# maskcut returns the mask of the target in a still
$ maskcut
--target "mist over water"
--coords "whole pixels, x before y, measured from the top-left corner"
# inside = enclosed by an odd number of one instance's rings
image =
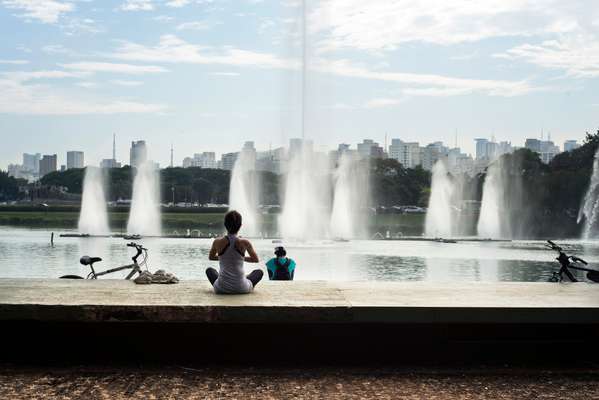
[[[425,235],[428,237],[451,237],[454,232],[456,223],[452,206],[452,202],[454,198],[456,189],[451,179],[443,160],[438,160],[433,167],[432,176],[431,192],[425,223]]]
[[[159,172],[152,163],[144,162],[137,170],[134,180],[132,200],[127,228],[128,234],[138,234],[148,236],[161,236],[160,192],[159,183]]]
[[[259,216],[258,212],[259,190],[259,184],[257,175],[255,171],[254,161],[248,152],[241,151],[236,161],[231,175],[229,197],[229,209],[236,210],[241,213],[243,220],[243,224],[241,233],[245,236],[255,237],[260,234]]]
[[[365,217],[363,209],[367,205],[368,179],[365,169],[361,164],[358,155],[344,151],[341,155],[337,168],[333,171],[334,189],[331,217],[330,233],[333,238],[338,238],[349,239],[359,237],[367,233]]]
[[[108,219],[104,189],[104,182],[101,168],[87,166],[85,170],[81,208],[78,225],[79,232],[83,234],[98,235],[108,235],[110,231]]]
[[[327,160],[322,158],[304,143],[301,148],[294,152],[290,156],[285,182],[283,209],[278,221],[279,231],[283,238],[290,239],[303,240],[323,238],[329,237],[330,207],[330,181]]]
[[[588,239],[596,237],[598,232],[597,225],[597,219],[599,211],[599,148],[595,155],[593,165],[593,170],[590,182],[581,207],[579,211],[577,222],[579,223],[584,221],[584,226],[582,234],[582,239]]]
[[[504,189],[502,173],[499,160],[489,165],[484,182],[481,209],[477,228],[478,236],[482,238],[486,238],[497,239],[505,237],[502,231],[502,226],[501,207],[504,207],[503,201]]]

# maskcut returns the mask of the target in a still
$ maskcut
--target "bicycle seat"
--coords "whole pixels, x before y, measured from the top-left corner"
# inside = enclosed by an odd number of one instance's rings
[[[102,261],[102,258],[98,257],[94,257],[84,256],[80,258],[80,263],[83,265],[90,265],[96,262]]]

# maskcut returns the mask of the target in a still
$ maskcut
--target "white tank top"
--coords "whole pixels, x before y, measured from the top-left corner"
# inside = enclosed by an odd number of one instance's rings
[[[253,284],[246,277],[244,269],[244,255],[239,252],[236,247],[237,235],[226,235],[229,243],[223,254],[219,254],[219,263],[220,267],[219,276],[214,285],[215,292],[225,294],[244,294],[253,291]]]

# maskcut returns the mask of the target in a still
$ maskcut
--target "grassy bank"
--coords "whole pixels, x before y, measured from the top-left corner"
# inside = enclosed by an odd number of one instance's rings
[[[25,227],[75,229],[78,224],[79,213],[74,211],[0,211],[0,225]],[[188,229],[220,231],[222,227],[223,213],[186,213],[180,212],[172,213],[162,213],[162,225],[165,230],[178,230],[182,233]],[[408,214],[404,215],[387,214],[373,216],[369,219],[371,232],[379,232],[383,234],[389,231],[393,234],[400,232],[404,235],[421,235],[424,224],[424,214]],[[116,232],[125,232],[128,216],[128,212],[109,212],[109,222],[112,229]],[[263,215],[263,222],[267,231],[271,232],[275,230],[277,215]]]

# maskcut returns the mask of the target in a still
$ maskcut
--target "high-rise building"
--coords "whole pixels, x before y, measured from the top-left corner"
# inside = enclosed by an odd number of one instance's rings
[[[544,141],[538,139],[530,138],[525,140],[525,147],[530,150],[539,154],[541,161],[545,163],[549,163],[560,151],[559,146],[556,146],[553,141],[548,140]]]
[[[68,151],[67,154],[67,161],[66,168],[68,169],[79,168],[83,168],[84,166],[84,153],[80,151]]]
[[[559,146],[556,146],[553,141],[548,140],[546,141],[541,141],[540,157],[543,162],[545,163],[549,163],[556,155],[560,153],[560,151]]]
[[[396,138],[391,140],[391,144],[389,147],[388,152],[389,158],[394,159],[399,161],[400,157],[402,151],[403,143],[401,140]]]
[[[475,139],[476,145],[476,159],[478,160],[483,159],[487,159],[491,158],[489,152],[489,140],[484,138],[477,138]]]
[[[421,164],[423,169],[430,171],[438,160],[442,159],[447,157],[449,150],[444,146],[442,142],[434,142],[421,149]]]
[[[282,162],[285,158],[286,153],[285,148],[281,147],[272,150],[261,152],[256,153],[256,171],[266,171],[278,174],[282,173],[281,172],[281,168]]]
[[[211,169],[217,168],[217,163],[214,152],[204,152],[202,153],[195,153],[193,157],[185,157],[182,164],[183,168],[196,167]]]
[[[225,153],[221,155],[221,161],[222,169],[227,170],[232,170],[237,159],[239,152],[234,152],[236,153]]]
[[[576,140],[566,140],[564,143],[564,151],[570,151],[580,147]]]
[[[531,138],[527,138],[525,142],[525,148],[526,148],[534,152],[540,153],[541,151],[541,142],[539,139]]]
[[[406,168],[413,168],[418,165],[422,165],[422,159],[424,155],[424,149],[421,149],[418,142],[404,142],[399,139],[392,139],[391,145],[389,147],[389,157],[396,160]]]
[[[121,168],[121,163],[118,162],[114,159],[102,159],[100,166],[102,168]]]
[[[295,138],[291,138],[289,142],[289,151],[288,155],[290,159],[297,154],[300,154],[303,150],[309,154],[313,152],[313,141],[309,139]]]
[[[370,139],[364,139],[362,143],[358,143],[357,148],[358,155],[362,158],[385,158],[385,149],[378,145],[380,144]]]
[[[513,152],[513,148],[511,144],[512,143],[507,141],[503,141],[498,144],[496,152],[496,156],[498,157],[505,154],[509,154]]]
[[[255,170],[257,154],[254,145],[254,141],[246,141],[241,151],[244,162],[247,163],[246,166],[249,170]]]
[[[147,161],[147,153],[146,142],[142,140],[138,141],[133,141],[131,145],[130,154],[130,166],[137,168],[142,164]]]
[[[42,177],[46,175],[51,172],[53,172],[57,170],[57,155],[55,154],[53,155],[44,155],[42,159],[40,160],[39,167],[40,171],[39,172],[40,177]]]
[[[40,153],[32,154],[24,153],[23,156],[23,168],[26,170],[36,174],[39,173],[39,163],[41,159],[41,155]]]

